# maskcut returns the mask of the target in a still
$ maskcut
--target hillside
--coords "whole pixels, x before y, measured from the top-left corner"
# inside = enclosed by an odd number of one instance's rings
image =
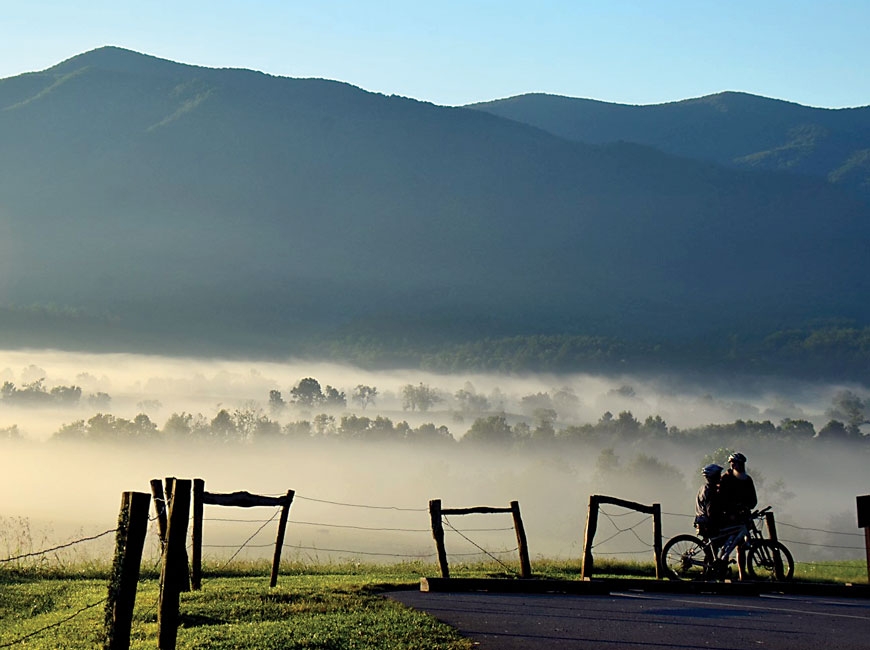
[[[588,143],[633,142],[647,145],[674,154],[749,170],[779,171],[813,176],[856,192],[865,199],[870,199],[870,106],[848,109],[822,109],[736,92],[724,92],[719,94],[665,104],[636,106],[542,94],[530,94],[472,105],[468,107],[538,127],[565,138]]]
[[[817,319],[847,319],[868,323],[868,205],[824,181],[733,169],[674,156],[637,144],[584,144],[487,113],[374,94],[331,80],[277,78],[253,71],[191,67],[115,48],[103,48],[71,58],[48,70],[0,80],[0,333],[7,345],[55,345],[233,353],[302,351],[309,340],[364,335],[399,341],[463,341],[495,336],[559,333],[679,340],[731,333],[760,333]]]

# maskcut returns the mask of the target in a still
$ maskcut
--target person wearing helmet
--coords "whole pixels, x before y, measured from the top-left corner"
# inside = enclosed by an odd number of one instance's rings
[[[746,520],[757,503],[757,496],[753,480],[746,472],[746,458],[741,452],[735,452],[729,456],[728,461],[730,468],[722,475],[719,485],[718,496],[722,514],[722,525],[737,525]],[[737,549],[737,562],[740,580],[744,580],[746,561],[745,550],[742,543]]]
[[[718,486],[723,468],[716,464],[709,464],[702,468],[701,473],[705,480],[698,492],[696,498],[694,523],[700,536],[707,538],[713,537],[717,534],[719,527],[719,518],[720,510],[718,502]]]

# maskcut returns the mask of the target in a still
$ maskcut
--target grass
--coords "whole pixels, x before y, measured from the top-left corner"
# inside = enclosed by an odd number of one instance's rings
[[[284,563],[277,587],[269,589],[269,563],[264,561],[205,567],[202,590],[181,594],[178,648],[216,649],[248,647],[262,649],[374,650],[399,649],[466,650],[474,646],[457,632],[424,613],[412,610],[382,596],[385,590],[418,588],[421,576],[438,576],[437,566],[420,562],[383,565],[351,563],[320,564]],[[102,647],[108,567],[99,576],[99,567],[52,569],[40,565],[12,570],[0,567],[0,647],[70,650]],[[144,571],[137,595],[131,649],[157,648],[158,579],[154,567]],[[866,562],[860,561],[798,563],[795,578],[814,581],[867,584]],[[628,577],[655,578],[652,563],[627,563],[601,559],[596,562],[596,577]],[[572,580],[580,579],[580,562],[538,559],[532,563],[535,577]],[[451,565],[451,576],[516,578],[513,568],[488,563]]]

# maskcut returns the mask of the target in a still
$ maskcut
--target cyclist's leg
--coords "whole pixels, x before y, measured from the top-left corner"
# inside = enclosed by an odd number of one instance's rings
[[[742,581],[746,579],[746,545],[745,541],[742,541],[737,547],[737,557],[738,575],[738,579]]]

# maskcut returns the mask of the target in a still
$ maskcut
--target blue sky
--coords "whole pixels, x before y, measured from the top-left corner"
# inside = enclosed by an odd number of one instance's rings
[[[325,78],[345,81],[372,91],[406,96],[445,105],[459,105],[534,91],[634,104],[661,103],[733,89],[825,108],[870,105],[870,3],[865,0],[734,0],[710,2],[702,0],[616,0],[586,1],[442,0],[427,2],[388,0],[175,0],[87,0],[0,0],[0,79],[45,68],[81,52],[111,44],[181,62],[216,67],[243,67],[283,76]]]

